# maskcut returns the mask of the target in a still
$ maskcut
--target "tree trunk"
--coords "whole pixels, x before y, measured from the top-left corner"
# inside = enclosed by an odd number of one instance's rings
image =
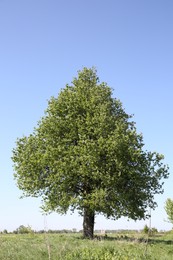
[[[93,211],[92,211],[88,208],[84,208],[83,224],[83,237],[86,238],[93,239],[94,233],[94,223],[95,215]]]

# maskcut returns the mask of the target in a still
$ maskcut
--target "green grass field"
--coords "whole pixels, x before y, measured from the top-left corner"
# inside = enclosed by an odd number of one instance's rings
[[[88,240],[84,240],[80,234],[14,234],[0,234],[0,260],[24,260],[26,259],[41,260],[47,259],[48,260],[88,260],[86,259],[95,260],[133,260],[146,259],[157,260],[161,259],[165,260],[169,259],[173,259],[173,233],[158,234],[147,239],[147,236],[139,233],[135,233],[124,234],[126,233],[109,234],[106,238],[102,237],[98,237],[92,241]]]

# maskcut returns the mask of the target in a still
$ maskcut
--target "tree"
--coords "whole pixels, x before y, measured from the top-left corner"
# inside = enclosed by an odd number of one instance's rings
[[[14,174],[19,189],[23,190],[25,196],[42,197],[44,204],[44,211],[49,212],[54,211],[65,214],[69,208],[72,212],[77,209],[83,218],[83,233],[84,237],[91,238],[93,237],[95,215],[100,213],[108,218],[119,219],[122,215],[135,220],[146,218],[148,206],[153,209],[157,206],[154,200],[154,194],[158,194],[163,192],[162,184],[160,180],[168,177],[168,167],[163,164],[163,156],[155,152],[148,152],[143,150],[143,138],[141,134],[137,134],[135,124],[132,120],[132,116],[127,114],[124,110],[121,103],[118,99],[112,97],[112,91],[106,83],[100,83],[95,69],[84,68],[73,81],[71,85],[67,85],[59,94],[57,98],[53,97],[48,101],[48,108],[31,135],[23,137],[17,140],[16,146],[13,150]]]
[[[173,200],[169,198],[168,198],[165,203],[165,210],[167,214],[168,220],[169,222],[173,224]]]

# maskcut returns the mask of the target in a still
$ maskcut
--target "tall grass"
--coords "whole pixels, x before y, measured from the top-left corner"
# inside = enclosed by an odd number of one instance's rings
[[[47,234],[0,234],[0,259],[5,260],[45,260],[99,260],[137,260],[141,259],[162,260],[166,260],[173,259],[173,234],[159,234],[156,236],[150,237],[147,245],[147,237],[142,234],[118,234],[113,236],[108,234],[108,238],[97,238],[91,241],[83,239],[80,234]]]

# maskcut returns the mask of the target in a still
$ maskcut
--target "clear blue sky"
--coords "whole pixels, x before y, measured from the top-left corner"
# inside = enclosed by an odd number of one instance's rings
[[[0,200],[1,204],[0,225],[0,230],[6,229],[10,231],[15,229],[20,225],[31,225],[33,229],[44,229],[44,219],[39,208],[41,200],[32,198],[18,199],[22,193],[18,189],[13,179],[13,171],[11,157],[13,148],[17,137],[30,134],[47,107],[47,100],[52,96],[57,96],[61,88],[72,81],[73,77],[77,75],[77,71],[85,67],[96,66],[101,81],[107,82],[110,87],[114,88],[113,95],[121,100],[127,113],[134,114],[134,120],[138,131],[143,133],[146,149],[159,152],[165,155],[165,163],[169,164],[171,175],[164,185],[165,193],[156,197],[158,208],[153,212],[151,221],[153,226],[159,229],[172,229],[171,225],[165,222],[166,216],[164,209],[164,202],[169,197],[173,198],[172,152],[173,144],[173,122],[172,118],[173,102],[173,1],[147,0],[143,1],[133,0],[89,0],[85,1],[77,0],[0,0],[0,88],[1,92],[0,113],[1,124],[0,131]],[[82,219],[76,214],[64,217],[54,214],[47,217],[47,227],[53,229],[73,228],[82,229]],[[118,221],[109,221],[99,215],[96,219],[95,229],[112,229],[132,228],[137,229],[143,228],[149,221],[132,222],[123,218]]]

